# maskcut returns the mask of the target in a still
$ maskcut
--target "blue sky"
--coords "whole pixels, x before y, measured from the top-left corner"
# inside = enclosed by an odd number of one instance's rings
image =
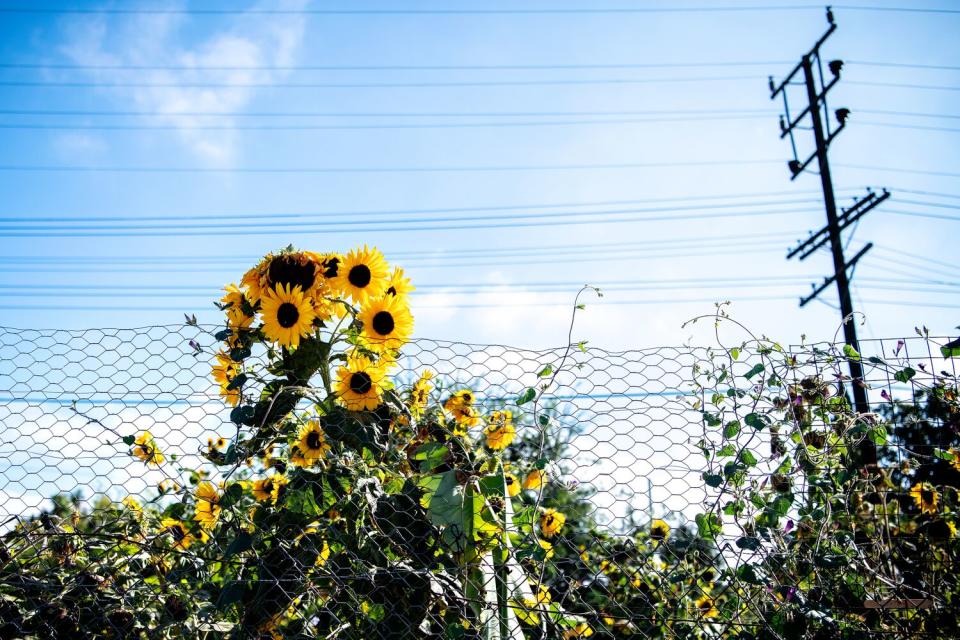
[[[781,138],[765,77],[785,75],[826,28],[822,5],[807,9],[697,12],[444,14],[404,13],[329,14],[312,10],[399,8],[399,3],[278,2],[39,3],[38,7],[88,12],[0,13],[0,325],[20,327],[128,327],[181,322],[184,311],[215,322],[210,300],[264,252],[289,244],[325,252],[371,243],[408,271],[420,289],[414,303],[418,337],[537,346],[563,344],[576,285],[589,282],[606,290],[580,320],[575,336],[609,348],[677,344],[691,337],[682,321],[712,310],[712,300],[733,300],[733,315],[752,328],[785,341],[834,336],[839,312],[817,301],[800,310],[796,300],[832,269],[826,251],[800,263],[784,260],[787,247],[825,222],[816,174],[788,180],[789,143]],[[823,55],[848,61],[829,107],[850,107],[854,117],[830,149],[841,205],[868,186],[891,189],[893,197],[862,220],[849,242],[850,256],[869,240],[876,245],[855,270],[854,305],[866,314],[862,338],[910,334],[916,324],[946,335],[960,322],[957,261],[960,140],[960,14],[836,9],[838,26]],[[514,3],[443,3],[444,8],[598,8],[607,4],[554,1]],[[142,7],[186,9],[179,13],[110,13],[97,10]],[[643,2],[608,6],[676,9],[675,3]],[[409,1],[403,8],[428,10],[441,4]],[[195,13],[210,8],[237,9],[226,13]],[[908,4],[870,2],[873,8]],[[751,6],[731,0],[715,6]],[[835,303],[832,286],[822,300]]]

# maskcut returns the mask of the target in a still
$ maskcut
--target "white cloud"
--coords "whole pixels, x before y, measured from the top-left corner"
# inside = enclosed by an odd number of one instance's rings
[[[106,69],[88,69],[91,80],[107,83],[131,82],[141,86],[112,87],[108,90],[127,109],[158,114],[145,118],[148,124],[173,126],[184,146],[203,159],[215,165],[229,165],[237,156],[238,138],[234,129],[235,117],[251,104],[261,87],[244,86],[225,87],[208,84],[268,85],[288,75],[290,71],[280,68],[291,64],[303,39],[306,19],[300,15],[275,15],[266,20],[242,13],[196,40],[186,32],[193,24],[188,17],[178,14],[151,14],[129,18],[84,17],[67,22],[67,41],[60,51],[74,63],[81,65],[130,65],[183,67],[179,69],[146,69],[139,71],[122,71]],[[251,9],[301,9],[309,0],[264,0],[253,5]],[[226,114],[215,118],[183,114],[206,111]],[[209,70],[205,67],[252,67],[256,69]],[[222,130],[201,129],[206,124],[227,127]]]

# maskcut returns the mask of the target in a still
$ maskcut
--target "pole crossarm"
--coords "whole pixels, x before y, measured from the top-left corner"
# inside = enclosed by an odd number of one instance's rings
[[[803,307],[815,298],[831,284],[837,280],[837,274],[825,278],[823,282],[818,286],[814,290],[811,294],[805,297],[801,297],[800,302],[800,307]],[[860,258],[864,255],[873,247],[873,242],[866,244],[850,261],[845,263],[845,271],[850,269],[856,265]]]
[[[860,219],[871,210],[889,198],[890,193],[885,188],[880,196],[868,189],[868,195],[857,200],[851,207],[843,209],[838,221],[841,231]],[[829,231],[828,227],[823,227],[787,253],[787,260],[799,254],[799,260],[803,260],[825,245],[829,240]]]

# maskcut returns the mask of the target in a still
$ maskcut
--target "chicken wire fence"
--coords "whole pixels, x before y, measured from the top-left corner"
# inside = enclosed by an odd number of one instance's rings
[[[950,488],[960,484],[951,449],[958,443],[957,414],[926,408],[924,397],[957,387],[954,364],[929,336],[863,342],[860,353],[876,414],[854,423],[856,446],[879,447],[884,481],[826,499],[826,508],[883,516],[884,528],[849,526],[834,540],[830,513],[810,525],[817,484],[810,478],[810,451],[852,453],[830,435],[839,429],[817,408],[844,396],[845,353],[838,345],[806,345],[782,350],[790,367],[775,373],[768,348],[666,347],[613,352],[574,345],[544,351],[420,339],[406,344],[393,372],[393,393],[399,398],[429,369],[435,402],[465,388],[474,393],[479,414],[510,410],[517,432],[492,475],[505,480],[489,493],[490,466],[458,467],[450,440],[425,435],[395,458],[409,477],[391,478],[367,449],[308,471],[268,448],[260,458],[230,460],[231,445],[250,433],[211,376],[211,329],[192,326],[159,326],[136,329],[67,331],[0,328],[0,637],[510,638],[646,638],[939,637],[956,614],[952,575],[957,546],[930,542],[955,536]],[[207,481],[219,492],[217,534],[177,504]],[[384,432],[411,427],[409,414],[373,416],[381,445],[396,445]],[[807,430],[779,427],[761,412],[760,390],[776,387],[770,407]],[[808,558],[790,552],[805,537],[830,554]],[[163,464],[134,455],[148,432]],[[288,410],[303,410],[311,399],[299,394]],[[844,571],[870,575],[870,581],[851,579]],[[478,507],[464,509],[475,487]],[[276,513],[296,512],[296,523]]]

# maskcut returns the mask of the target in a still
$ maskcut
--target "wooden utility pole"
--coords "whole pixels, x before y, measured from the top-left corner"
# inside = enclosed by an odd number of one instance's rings
[[[832,77],[826,82],[819,48],[837,28],[829,6],[827,12],[829,28],[793,70],[777,87],[770,77],[771,100],[782,94],[785,113],[780,119],[781,138],[789,137],[795,158],[788,162],[792,180],[802,173],[816,158],[823,195],[827,224],[788,253],[788,259],[798,255],[801,261],[828,243],[832,256],[834,273],[799,302],[802,307],[815,298],[831,284],[836,283],[846,345],[859,352],[853,306],[850,293],[850,280],[853,268],[861,257],[873,246],[868,242],[849,262],[845,258],[841,232],[890,196],[885,188],[880,196],[869,190],[866,196],[838,214],[828,157],[829,146],[839,132],[846,126],[851,111],[843,108],[835,110],[837,124],[832,130],[827,106],[827,94],[839,80],[843,63],[839,60],[828,61],[827,67]],[[854,404],[858,413],[867,413],[869,408],[861,363],[857,357],[849,357],[849,362]],[[816,150],[803,161],[798,157],[794,132],[809,115]],[[795,118],[791,117],[786,89],[797,76],[802,76],[806,97],[806,105]],[[862,454],[866,464],[876,463],[876,450],[872,443],[865,443]]]

